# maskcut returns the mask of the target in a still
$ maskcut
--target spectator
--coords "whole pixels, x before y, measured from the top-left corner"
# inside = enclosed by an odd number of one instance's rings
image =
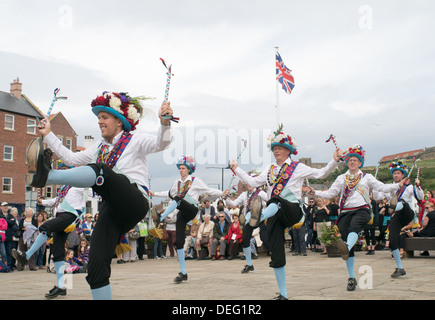
[[[43,259],[45,254],[46,248],[47,243],[45,243],[36,251],[34,255],[35,259],[35,264],[37,268],[41,269],[43,268],[45,264]],[[45,221],[44,209],[36,214],[36,222],[38,230],[35,235],[39,235],[39,228]]]
[[[367,249],[366,255],[374,255],[375,253],[376,238],[375,234],[376,224],[377,226],[376,221],[378,221],[378,208],[377,203],[372,197],[371,199],[371,203],[372,211],[374,218],[372,219],[374,219],[372,224],[367,224],[364,228],[364,236],[366,241]]]
[[[193,259],[198,235],[198,231],[200,224],[198,220],[196,223],[194,221],[190,227],[190,232],[185,241],[184,250],[186,254],[186,258],[188,258]]]
[[[314,248],[312,245],[313,234],[314,218],[314,214],[316,210],[315,201],[314,197],[309,199],[309,204],[308,206],[304,206],[303,210],[305,214],[306,218],[305,223],[307,234],[306,247],[311,249],[312,251]]]
[[[178,210],[175,210],[169,214],[164,220],[165,227],[168,237],[167,241],[168,243],[169,251],[170,255],[169,258],[174,258],[175,254],[174,243],[175,245],[176,239],[176,228],[177,216]]]
[[[204,202],[204,206],[202,207],[200,217],[201,215],[201,221],[204,221],[204,216],[205,214],[209,214],[210,216],[210,220],[213,222],[217,220],[216,217],[215,207],[211,206],[210,201],[207,199],[205,199]]]
[[[34,234],[37,229],[36,221],[33,220],[33,216],[34,212],[32,208],[25,208],[25,214],[24,218],[20,220],[19,229],[22,233],[19,239],[18,247],[21,252],[26,252],[31,246],[32,242],[32,238]],[[28,260],[29,269],[32,271],[37,271],[35,261],[35,257],[33,254]],[[23,271],[25,266],[18,261],[17,262],[17,271]]]
[[[0,221],[0,236],[1,234],[0,241],[0,257],[3,262],[7,264],[8,260],[8,256],[7,256],[5,243],[6,241],[6,235],[8,227],[7,221],[8,211],[8,203],[6,202],[2,202],[0,206],[0,219],[4,219]]]
[[[126,236],[128,244],[131,248],[133,250],[124,252],[123,251],[122,258],[125,262],[134,262],[136,261],[138,257],[137,252],[137,240],[139,239],[140,235],[139,231],[139,227],[137,224],[133,229],[128,232]]]
[[[389,204],[386,198],[378,202],[378,209],[379,219],[378,217],[379,225],[379,231],[378,243],[382,243],[385,247],[388,247],[388,242],[386,239],[386,231],[388,228],[390,220],[389,208]]]
[[[334,197],[330,199],[330,203],[327,205],[330,211],[329,219],[330,219],[332,225],[335,225],[338,218],[339,212],[339,207],[338,203],[339,199],[338,197]]]
[[[314,226],[313,230],[317,232],[317,239],[321,239],[321,233],[320,226],[324,221],[325,225],[329,227],[331,224],[329,217],[330,211],[328,207],[326,205],[324,199],[318,197],[317,202],[317,209],[314,215]],[[317,245],[316,243],[316,249],[317,249],[323,253],[321,254],[326,254],[326,247],[322,244]]]
[[[8,268],[12,271],[16,270],[16,264],[15,260],[12,255],[12,250],[18,248],[19,233],[20,233],[19,229],[19,225],[18,208],[13,207],[7,217],[8,228],[6,231],[6,241],[5,243],[6,251]]]
[[[225,253],[228,233],[229,232],[230,224],[226,219],[225,213],[223,211],[219,211],[218,216],[219,221],[214,224],[213,233],[213,237],[211,249],[211,254],[212,260],[216,260],[216,253],[218,245],[220,245],[219,255],[220,255],[219,259],[224,260]],[[219,209],[219,204],[218,207]]]
[[[238,255],[239,247],[241,243],[242,239],[242,230],[239,222],[238,215],[234,214],[232,216],[233,223],[230,226],[227,236],[227,239],[229,247],[229,258],[227,259],[231,260]]]
[[[217,211],[219,216],[220,212],[223,212],[225,216],[225,220],[231,223],[231,220],[229,212],[225,205],[224,200],[220,199],[217,203]],[[214,221],[215,223],[219,221],[219,217],[216,221]]]
[[[82,224],[82,226],[83,234],[87,241],[90,241],[93,230],[92,215],[93,214],[86,214],[85,219],[85,220]]]
[[[204,221],[200,226],[198,230],[198,238],[197,236],[196,246],[198,258],[200,258],[199,254],[199,250],[205,247],[208,249],[208,257],[211,258],[211,244],[213,236],[213,232],[214,224],[211,220],[210,214],[204,214],[203,217]]]
[[[90,244],[89,243],[85,238],[81,238],[79,247],[78,252],[78,257],[75,259],[74,259],[81,267],[82,265],[85,272],[87,268],[87,264],[89,261]]]
[[[157,237],[154,237],[154,259],[162,259],[166,258],[164,255],[162,248],[162,240]]]
[[[74,260],[74,251],[70,249],[68,250],[67,250],[65,258],[65,269],[64,273],[79,273],[83,267],[79,266],[79,264],[75,261]]]

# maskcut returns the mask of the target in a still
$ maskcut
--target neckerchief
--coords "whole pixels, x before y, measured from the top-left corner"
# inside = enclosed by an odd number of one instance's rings
[[[54,203],[53,208],[55,208],[59,205],[58,204],[62,202],[64,197],[65,197],[69,190],[70,190],[71,186],[64,185],[60,187],[56,197],[55,205]]]
[[[403,194],[408,186],[410,186],[408,185],[410,184],[406,185],[402,188],[398,189],[395,194],[396,195],[398,200],[401,199],[402,195],[403,197]]]
[[[272,192],[273,196],[278,196],[284,189],[289,180],[292,176],[294,171],[299,163],[300,162],[294,161],[292,161],[292,163],[286,167],[285,171],[274,185]]]
[[[99,151],[96,163],[103,163],[107,164],[110,168],[114,167],[121,156],[123,152],[132,138],[132,134],[128,132],[124,132],[121,137],[114,146],[112,150],[107,154],[108,145],[100,145]]]
[[[350,181],[350,179],[349,181],[350,175],[348,173],[345,177],[345,185],[342,191],[342,196],[340,202],[340,210],[343,209],[345,203],[347,199],[351,196],[361,180],[365,175],[365,173],[359,173],[355,178]]]
[[[191,187],[192,184],[195,178],[196,177],[192,177],[191,180],[189,180],[183,183],[182,181],[178,181],[177,196],[182,199],[182,197],[183,199]]]

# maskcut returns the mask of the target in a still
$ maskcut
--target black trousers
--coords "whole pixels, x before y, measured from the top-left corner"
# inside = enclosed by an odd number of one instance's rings
[[[186,227],[187,223],[194,219],[198,212],[198,208],[193,204],[190,203],[183,199],[181,199],[177,196],[172,199],[178,202],[177,209],[179,210],[177,215],[176,228],[176,240],[175,245],[176,249],[181,249],[184,247],[186,234]]]
[[[91,244],[88,267],[88,275],[86,279],[92,290],[108,285],[111,272],[111,262],[117,245],[122,234],[128,232],[145,216],[149,209],[149,203],[135,184],[130,183],[129,179],[124,175],[116,173],[105,164],[89,164],[99,177],[101,168],[103,172],[104,183],[100,186],[95,185],[91,188],[102,197],[102,204],[97,221],[91,239]]]
[[[370,210],[366,208],[359,209],[350,211],[342,211],[338,218],[337,223],[338,228],[341,235],[342,240],[346,241],[349,233],[353,232],[357,233],[361,232],[370,220],[371,219]],[[349,252],[349,257],[354,257],[355,244]]]
[[[50,234],[53,238],[53,243],[50,247],[50,250],[53,257],[53,262],[64,261],[65,259],[65,245],[68,235],[68,233],[63,232],[70,224],[74,222],[77,217],[73,213],[67,212],[62,212],[58,213],[54,219],[50,219],[39,227],[39,231],[46,234],[49,238]]]
[[[403,209],[395,213],[390,222],[389,229],[389,247],[392,251],[399,248],[400,234],[401,229],[412,221],[415,215],[413,211],[410,207],[408,203],[402,201],[403,205]]]
[[[279,197],[272,197],[267,203],[267,205],[274,203],[279,204],[280,208],[275,215],[267,219],[267,224],[266,224],[268,236],[270,241],[271,259],[269,266],[273,268],[279,268],[285,266],[286,262],[285,253],[285,237],[284,235],[285,229],[292,226],[301,220],[303,213],[298,203],[292,203]]]

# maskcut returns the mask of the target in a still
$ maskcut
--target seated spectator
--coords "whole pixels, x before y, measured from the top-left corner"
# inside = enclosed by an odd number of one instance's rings
[[[78,257],[74,259],[80,266],[87,266],[89,259],[90,246],[88,241],[84,238],[83,237],[80,241],[80,243],[78,251]]]
[[[230,226],[228,233],[226,237],[228,242],[229,248],[229,258],[227,259],[231,260],[238,255],[239,249],[239,245],[241,244],[242,238],[242,231],[237,214],[233,214],[232,217],[233,222]]]
[[[69,249],[66,254],[65,259],[65,269],[64,273],[78,273],[82,272],[83,267],[79,265],[75,260],[74,262],[74,251],[70,249]]]
[[[225,253],[227,241],[227,237],[230,226],[230,223],[226,219],[225,213],[223,211],[219,211],[218,217],[219,221],[214,224],[213,233],[213,237],[211,249],[211,254],[212,260],[216,260],[216,253],[218,245],[220,245],[219,255],[220,255],[219,259],[224,260]]]
[[[205,220],[204,221],[200,226],[198,230],[198,235],[196,243],[197,254],[198,258],[200,257],[199,252],[199,250],[205,247],[208,249],[208,257],[211,258],[211,244],[213,237],[213,233],[214,223],[210,220],[211,218],[209,214],[204,214],[203,219]]]
[[[187,236],[185,240],[184,249],[186,256],[187,259],[193,259],[194,257],[194,252],[198,235],[198,231],[200,224],[198,220],[197,223],[193,223],[190,227],[190,232],[188,236]]]

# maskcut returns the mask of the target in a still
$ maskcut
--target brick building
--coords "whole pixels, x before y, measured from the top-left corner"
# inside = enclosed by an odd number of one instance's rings
[[[0,186],[0,202],[6,201],[11,206],[17,207],[20,213],[27,206],[36,209],[36,199],[38,192],[43,196],[52,197],[56,195],[56,186],[48,186],[40,190],[25,186],[24,177],[27,172],[26,157],[26,150],[32,139],[38,136],[37,129],[28,125],[36,125],[36,118],[41,120],[45,117],[43,113],[39,108],[33,104],[29,98],[22,93],[22,85],[18,78],[11,83],[10,92],[6,92],[0,91]],[[77,151],[77,135],[66,119],[60,112],[50,116],[52,130],[63,142],[66,147],[74,151]]]

